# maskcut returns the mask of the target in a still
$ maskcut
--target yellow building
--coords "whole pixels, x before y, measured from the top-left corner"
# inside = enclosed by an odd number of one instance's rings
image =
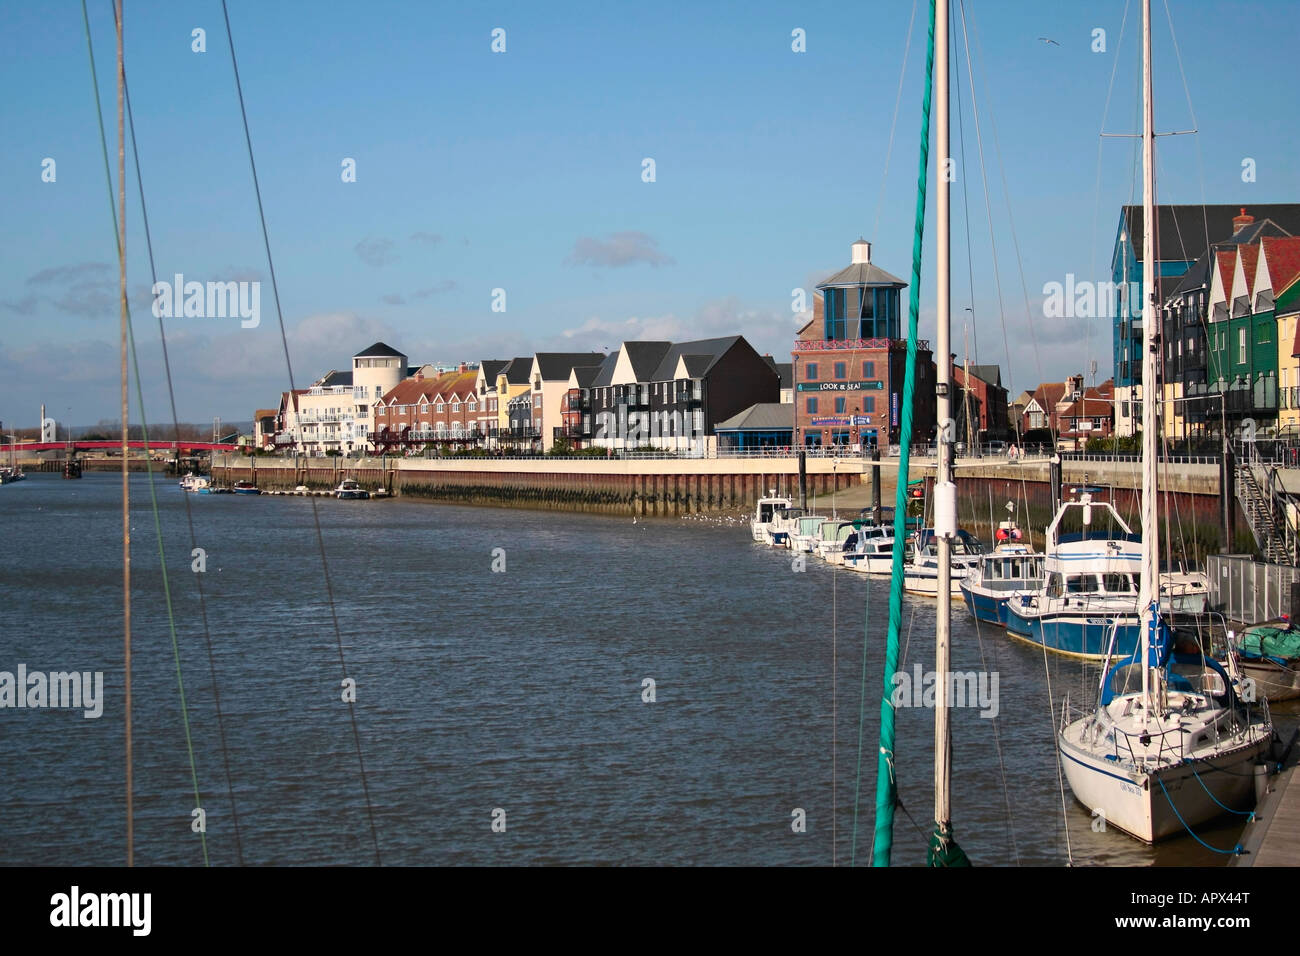
[[[510,400],[532,389],[531,376],[533,364],[533,356],[515,358],[497,373],[497,400],[498,408],[497,427],[504,432],[510,429],[509,404]]]

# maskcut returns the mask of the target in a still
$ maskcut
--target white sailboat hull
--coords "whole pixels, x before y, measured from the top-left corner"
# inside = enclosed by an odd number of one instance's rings
[[[1057,738],[1064,774],[1077,800],[1097,816],[1104,807],[1105,826],[1117,828],[1149,844],[1183,833],[1225,813],[1225,808],[1241,811],[1250,807],[1254,792],[1254,765],[1269,743],[1267,734],[1201,759],[1146,770],[1113,759],[1079,742],[1080,723],[1068,726]]]

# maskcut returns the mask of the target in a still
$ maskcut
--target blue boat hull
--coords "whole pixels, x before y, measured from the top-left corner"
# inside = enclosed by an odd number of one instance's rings
[[[974,592],[963,585],[961,589],[964,601],[968,610],[975,619],[979,621],[997,624],[1005,624],[1007,599]]]
[[[1023,617],[1018,614],[1015,605],[1009,602],[1005,606],[1005,624],[1008,634],[1059,653],[1080,657],[1101,658],[1106,655],[1113,625],[1113,618],[1097,615],[1089,615],[1081,611],[1073,614],[1064,612],[1043,616]],[[1121,657],[1130,656],[1137,650],[1140,640],[1140,625],[1134,620],[1130,623],[1127,619],[1117,627],[1115,646],[1112,653]]]

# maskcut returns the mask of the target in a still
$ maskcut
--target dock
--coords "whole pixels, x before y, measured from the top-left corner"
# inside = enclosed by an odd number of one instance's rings
[[[1230,865],[1245,867],[1294,867],[1300,859],[1300,777],[1297,773],[1297,753],[1293,738],[1286,757],[1284,769],[1269,781],[1269,790],[1257,804],[1254,822],[1247,824],[1243,834],[1242,845],[1244,853],[1233,858]]]

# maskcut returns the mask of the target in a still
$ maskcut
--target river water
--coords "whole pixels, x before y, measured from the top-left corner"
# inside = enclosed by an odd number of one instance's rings
[[[333,595],[326,588],[311,499],[190,495],[195,542],[206,553],[206,571],[194,572],[185,497],[173,480],[157,478],[157,493],[199,796],[196,803],[147,476],[132,476],[135,848],[137,864],[203,864],[205,847],[192,825],[194,807],[205,810],[207,859],[213,864],[369,864],[376,859],[333,621],[356,692],[355,715],[380,853],[384,864],[866,864],[871,858],[879,706],[888,586],[810,559],[804,572],[792,571],[790,554],[752,543],[745,521],[633,518],[451,506],[408,500],[357,502],[315,499]],[[42,474],[0,489],[0,671],[103,671],[103,717],[68,709],[0,709],[0,863],[116,865],[126,859],[119,475],[89,473],[79,482]],[[1117,832],[1093,832],[1090,817],[1057,783],[1050,697],[1092,686],[1095,671],[1010,641],[954,607],[953,670],[998,673],[997,717],[973,707],[953,711],[953,817],[958,841],[977,865],[1218,864],[1225,860],[1183,837],[1152,850]],[[932,812],[932,709],[900,708],[895,765],[904,808],[896,817],[893,861],[921,866]],[[905,669],[933,664],[933,602],[907,597],[904,606]],[[1211,846],[1232,847],[1240,828],[1228,822],[1199,833]],[[211,669],[215,670],[226,740],[217,725]],[[201,580],[212,651],[210,666],[198,590]]]

